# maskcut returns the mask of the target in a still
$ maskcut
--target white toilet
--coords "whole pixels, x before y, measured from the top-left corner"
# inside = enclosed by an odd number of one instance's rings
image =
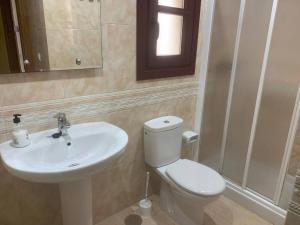
[[[183,121],[181,118],[173,116],[165,116],[145,122],[144,127],[144,142],[145,160],[147,164],[155,169],[162,179],[160,191],[160,200],[161,208],[164,210],[181,225],[199,225],[203,224],[203,212],[206,205],[216,199],[225,189],[225,183],[223,178],[217,172],[210,168],[194,161],[184,159],[180,159],[181,154],[182,134],[182,125]]]

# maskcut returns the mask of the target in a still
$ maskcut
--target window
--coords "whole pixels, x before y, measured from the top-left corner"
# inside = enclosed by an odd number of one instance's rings
[[[197,46],[199,20],[201,0],[137,0],[137,80],[143,80],[188,75],[194,74],[195,70],[195,66]]]

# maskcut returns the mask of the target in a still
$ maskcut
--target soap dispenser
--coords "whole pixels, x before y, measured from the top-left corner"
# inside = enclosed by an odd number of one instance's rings
[[[12,145],[15,147],[19,148],[23,148],[29,145],[30,145],[31,142],[30,141],[28,132],[26,129],[22,129],[21,121],[20,116],[21,118],[21,114],[14,114],[14,120],[13,118],[14,128],[12,134]]]

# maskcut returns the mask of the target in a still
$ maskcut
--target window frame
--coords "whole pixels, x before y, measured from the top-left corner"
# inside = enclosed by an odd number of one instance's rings
[[[137,80],[145,80],[189,75],[193,75],[195,72],[196,56],[197,50],[198,32],[200,13],[201,0],[185,0],[185,5],[183,9],[179,8],[158,5],[158,0],[137,0],[137,76]],[[156,47],[159,29],[158,25],[157,18],[159,12],[175,15],[183,16],[183,23],[182,36],[181,51],[181,55],[163,56],[156,56]]]

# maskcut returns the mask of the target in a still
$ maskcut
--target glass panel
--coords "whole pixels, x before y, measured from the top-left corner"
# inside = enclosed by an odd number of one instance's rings
[[[216,1],[215,6],[210,50],[207,76],[205,97],[201,133],[199,161],[204,164],[209,166],[217,170],[219,163],[222,138],[227,102],[228,93],[234,50],[238,19],[239,14],[240,0],[228,0],[226,1]]]
[[[184,0],[159,0],[158,3],[159,5],[171,7],[182,8],[184,8]]]
[[[156,52],[157,56],[179,55],[181,54],[182,31],[183,21],[183,17],[181,16],[163,13],[158,13],[159,33],[159,37],[157,41],[157,47]]]
[[[259,0],[247,0],[244,13],[244,17],[242,31],[240,39],[239,53],[238,57],[234,87],[229,122],[228,133],[223,166],[223,174],[238,184],[242,183],[246,159],[250,135],[258,88],[261,72],[264,53],[267,37],[270,19],[273,0],[267,0],[263,1]]]
[[[249,171],[248,183],[248,187],[270,198],[273,198],[285,148],[292,115],[294,108],[298,87],[300,80],[299,73],[300,69],[299,58],[300,47],[299,43],[300,37],[300,31],[287,25],[293,24],[300,19],[299,9],[300,5],[300,1],[288,0],[285,1],[279,1],[278,10],[272,40],[263,94],[257,129]],[[294,152],[290,164],[290,168],[287,175],[284,190],[284,194],[288,194],[286,191],[291,184],[295,173],[296,164],[295,160],[299,159],[299,152]],[[288,178],[289,174],[293,177]]]

